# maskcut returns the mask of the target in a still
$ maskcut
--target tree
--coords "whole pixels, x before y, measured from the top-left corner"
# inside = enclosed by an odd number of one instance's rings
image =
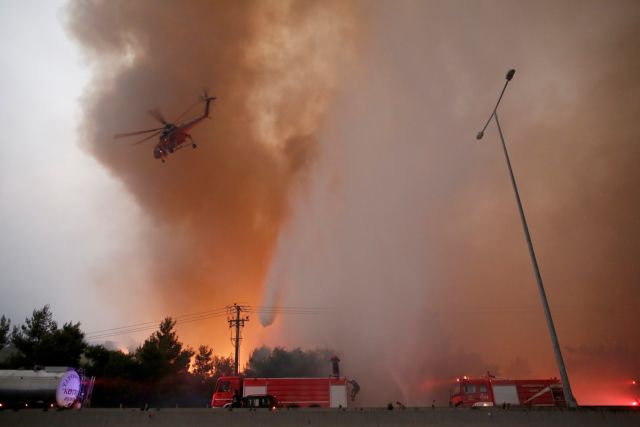
[[[198,406],[205,406],[210,404],[210,400],[218,377],[221,375],[227,375],[233,372],[233,360],[230,358],[222,358],[217,356],[213,356],[213,350],[209,347],[202,344],[199,348],[194,360],[192,382],[190,389],[191,396],[190,401]]]
[[[190,360],[194,353],[190,348],[183,348],[183,344],[179,341],[174,329],[176,322],[168,316],[160,325],[158,331],[153,334],[136,350],[135,357],[140,364],[141,378],[149,387],[149,392],[146,397],[147,403],[154,405],[164,405],[173,406],[184,400],[188,394],[191,375],[188,371],[190,364]]]
[[[159,325],[159,329],[155,332],[131,355],[115,350],[110,350],[100,345],[88,346],[85,352],[87,360],[86,368],[87,374],[98,378],[99,384],[94,390],[92,405],[98,407],[146,407],[171,407],[180,406],[205,407],[210,403],[216,379],[216,373],[230,374],[233,370],[233,359],[214,357],[211,348],[203,345],[199,347],[194,359],[193,372],[189,372],[190,360],[194,353],[191,349],[183,346],[174,330],[176,322],[168,317]]]
[[[206,379],[213,379],[214,381],[221,376],[229,376],[234,374],[234,359],[230,357],[213,356],[213,350],[209,347],[205,345],[201,345],[195,357],[193,373]]]
[[[9,331],[11,323],[11,321],[3,315],[0,318],[0,349],[4,348],[9,342]]]
[[[139,407],[143,404],[144,384],[138,380],[140,376],[140,366],[132,355],[126,354],[119,350],[110,350],[101,345],[92,345],[87,347],[85,354],[87,361],[85,368],[88,376],[95,376],[100,382],[99,386],[94,388],[91,405],[99,407],[130,407],[135,406]]]
[[[20,353],[13,358],[10,364],[14,367],[32,368],[36,366],[69,366],[74,367],[78,366],[80,357],[86,346],[84,339],[84,334],[80,329],[80,323],[65,323],[62,329],[58,329],[57,324],[53,319],[49,305],[45,305],[41,310],[34,310],[31,318],[27,318],[24,325],[13,327],[11,342]]]
[[[76,323],[65,323],[61,329],[56,329],[51,336],[46,339],[43,343],[46,348],[42,353],[43,360],[45,360],[47,365],[60,366],[66,366],[77,367],[81,356],[87,346],[84,340],[84,334],[80,328],[80,322]]]
[[[234,374],[235,361],[232,357],[228,357],[214,356],[213,360],[214,372],[214,378],[216,379],[222,376],[230,376]]]
[[[50,343],[51,337],[57,328],[57,324],[53,319],[48,305],[45,305],[42,309],[33,311],[31,318],[25,319],[25,323],[19,327],[14,326],[12,333],[12,343],[21,354],[13,359],[13,363],[26,368],[31,368],[37,365],[46,365],[43,355]]]
[[[160,324],[158,331],[151,335],[136,352],[136,358],[141,364],[149,378],[161,378],[172,375],[189,372],[190,360],[194,353],[190,348],[183,349],[183,344],[179,342],[174,329],[176,322],[172,318],[168,317]]]
[[[193,373],[198,376],[202,377],[203,381],[210,378],[214,372],[214,366],[212,357],[213,351],[211,348],[205,345],[201,345],[199,348],[194,360],[194,366]]]
[[[116,377],[131,378],[135,377],[139,370],[136,368],[138,364],[134,357],[119,350],[110,350],[101,345],[89,345],[85,352],[85,356],[88,361],[86,367],[88,375],[92,375],[101,378],[112,378]]]
[[[334,352],[327,349],[321,350],[320,349],[304,351],[299,348],[288,351],[282,347],[277,347],[272,350],[263,346],[253,351],[245,369],[246,376],[265,377],[313,377],[329,375],[330,369],[330,360]]]

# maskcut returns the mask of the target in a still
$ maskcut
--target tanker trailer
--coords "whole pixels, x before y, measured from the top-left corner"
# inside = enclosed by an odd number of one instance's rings
[[[0,408],[60,407],[69,408],[81,397],[82,379],[78,372],[70,368],[48,367],[40,370],[0,370]]]

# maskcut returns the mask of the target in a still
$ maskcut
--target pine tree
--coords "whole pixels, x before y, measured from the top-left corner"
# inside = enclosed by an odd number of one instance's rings
[[[69,366],[74,367],[78,366],[80,356],[86,347],[84,340],[84,334],[80,329],[80,323],[65,323],[62,329],[58,329],[57,324],[53,318],[49,305],[45,305],[42,309],[33,311],[32,317],[25,320],[25,324],[13,328],[11,342],[20,353],[10,361],[12,366],[17,367],[32,368],[36,366]]]
[[[214,367],[212,355],[214,351],[209,347],[201,344],[196,355],[195,354],[193,373],[198,376],[202,377],[202,381],[208,379],[213,375],[214,371]]]

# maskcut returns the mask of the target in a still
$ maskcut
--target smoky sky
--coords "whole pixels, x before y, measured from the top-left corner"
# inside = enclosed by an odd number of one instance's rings
[[[262,318],[261,340],[270,345],[329,347],[339,352],[345,373],[362,384],[361,400],[371,405],[400,400],[410,404],[445,403],[447,383],[458,375],[492,372],[510,376],[558,376],[496,128],[492,124],[481,143],[474,137],[492,109],[509,67],[518,70],[499,111],[570,376],[576,380],[576,396],[580,402],[620,403],[608,395],[590,396],[589,363],[615,366],[616,378],[639,375],[630,354],[638,354],[638,279],[638,147],[640,8],[635,2],[566,1],[562,2],[136,2],[72,2],[68,9],[68,29],[81,45],[95,76],[84,95],[83,146],[131,192],[147,218],[146,250],[128,267],[148,270],[153,291],[143,297],[171,312],[191,312],[237,301],[299,307],[334,308],[333,315]],[[151,144],[133,147],[112,139],[112,134],[156,126],[144,112],[158,106],[167,117],[176,117],[205,85],[216,97],[211,119],[191,132],[200,147],[177,152],[165,165],[151,159]],[[221,345],[227,336],[213,323],[180,331],[189,340]],[[101,274],[124,267],[114,260]]]
[[[338,64],[346,64],[354,36],[350,21],[350,6],[334,2],[315,3],[287,2],[158,2],[96,1],[70,3],[66,11],[68,31],[80,44],[94,75],[83,100],[84,119],[80,126],[84,149],[96,158],[133,195],[148,220],[139,226],[145,230],[143,249],[136,259],[123,263],[112,260],[106,262],[100,283],[108,283],[108,277],[120,269],[140,269],[148,273],[152,291],[132,296],[141,303],[140,312],[159,306],[164,314],[191,313],[237,302],[256,303],[275,239],[288,213],[287,191],[293,179],[303,179],[305,166],[313,159],[314,134],[323,117],[339,74]],[[182,150],[162,164],[152,158],[153,141],[132,147],[127,141],[113,139],[113,134],[157,127],[158,123],[145,112],[157,106],[170,121],[181,114],[205,88],[218,99],[212,104],[211,118],[191,131],[198,150]],[[224,319],[216,319],[179,331],[188,343],[208,342],[222,353],[230,349]],[[134,285],[116,295],[106,285],[104,292],[114,303],[136,289]],[[202,114],[202,103],[188,113],[187,117]],[[126,246],[128,236],[113,236]]]
[[[358,71],[345,83],[328,125],[319,137],[324,146],[309,187],[296,193],[292,219],[284,226],[266,284],[264,300],[292,306],[311,302],[340,308],[340,316],[296,324],[285,318],[263,318],[264,323],[274,322],[274,337],[308,345],[318,340],[342,350],[344,369],[361,382],[364,402],[406,401],[417,404],[446,403],[447,386],[457,376],[491,373],[514,377],[553,377],[558,373],[495,123],[490,126],[481,143],[474,138],[494,106],[508,69],[517,69],[499,112],[570,377],[574,379],[576,396],[581,403],[628,404],[628,379],[637,376],[638,332],[636,328],[639,272],[635,260],[639,247],[637,145],[640,82],[638,57],[640,8],[632,2],[393,2],[364,6],[369,31]],[[594,372],[588,366],[609,366]]]

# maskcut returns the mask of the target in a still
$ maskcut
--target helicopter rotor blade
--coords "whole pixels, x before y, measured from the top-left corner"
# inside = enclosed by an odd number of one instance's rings
[[[164,117],[163,116],[159,109],[155,108],[153,109],[148,111],[149,116],[150,115],[160,122],[164,125],[167,125],[168,123]]]
[[[126,137],[133,136],[146,133],[159,131],[160,130],[164,128],[154,128],[156,129],[151,129],[147,130],[132,132],[115,134],[113,139],[116,139]]]
[[[140,144],[157,136],[160,135],[161,132],[159,131],[146,137],[142,139],[131,144],[132,145],[136,145]]]
[[[199,104],[201,103],[200,99],[199,99],[196,101],[186,109],[178,116],[175,118],[174,123],[175,123],[179,122],[182,118],[186,116],[187,112],[188,113]]]

